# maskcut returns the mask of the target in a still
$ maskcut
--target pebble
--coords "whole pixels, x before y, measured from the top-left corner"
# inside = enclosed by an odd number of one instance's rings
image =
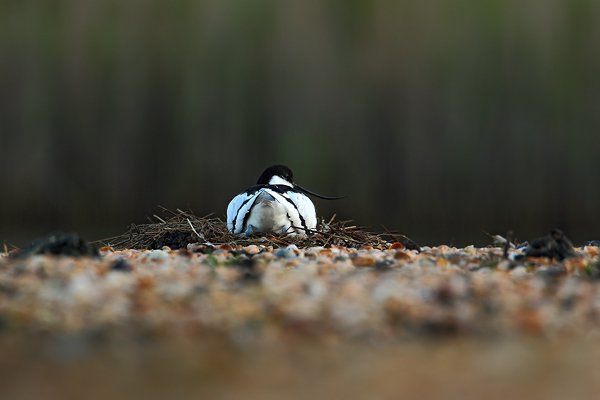
[[[151,250],[148,256],[148,259],[154,261],[160,261],[169,259],[169,255],[166,251],[162,250]]]
[[[428,332],[441,321],[452,321],[457,331],[468,333],[515,334],[532,332],[532,324],[524,323],[523,310],[537,317],[534,332],[550,337],[563,331],[600,332],[600,285],[589,273],[589,267],[598,261],[590,249],[580,250],[581,257],[562,262],[531,258],[520,261],[503,260],[499,249],[432,247],[421,253],[390,245],[384,250],[373,248],[316,247],[301,249],[294,245],[276,249],[255,245],[245,246],[212,246],[213,254],[197,254],[188,250],[110,251],[101,258],[84,258],[36,256],[18,260],[2,260],[0,271],[0,297],[3,315],[16,318],[19,326],[74,332],[105,328],[108,321],[117,321],[131,331],[158,329],[163,335],[187,325],[209,331],[232,333],[241,326],[256,326],[257,335],[276,337],[289,329],[290,324],[310,323],[315,333],[353,337],[392,338]],[[148,260],[160,261],[160,267],[148,268]]]
[[[243,248],[243,249],[247,254],[252,255],[258,254],[260,252],[260,248],[256,245],[249,245]]]
[[[376,261],[375,258],[368,256],[358,256],[352,259],[352,261],[353,265],[359,267],[369,267],[375,265]]]
[[[395,259],[400,260],[410,260],[411,258],[411,254],[403,250],[399,250],[395,252],[394,257]]]
[[[114,262],[110,268],[113,271],[126,272],[130,272],[132,269],[132,267],[123,257],[119,258]]]
[[[285,258],[289,259],[298,257],[295,251],[287,247],[285,248],[280,248],[275,250],[274,253],[275,257],[281,258]]]

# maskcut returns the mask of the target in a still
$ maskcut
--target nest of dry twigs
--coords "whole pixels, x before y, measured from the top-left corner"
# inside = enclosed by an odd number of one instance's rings
[[[316,230],[305,236],[275,235],[266,235],[246,237],[231,234],[222,220],[212,216],[198,217],[192,212],[179,210],[172,211],[162,207],[162,216],[154,215],[155,222],[143,224],[132,224],[126,233],[99,241],[97,242],[118,249],[159,249],[164,246],[168,246],[173,249],[184,248],[190,243],[200,243],[208,245],[220,245],[224,244],[235,245],[263,244],[275,247],[282,247],[292,244],[302,247],[339,245],[349,247],[358,247],[369,245],[374,247],[385,246],[392,242],[399,241],[409,248],[419,247],[405,236],[391,232],[381,233],[373,233],[351,224],[351,221],[335,221],[335,214],[329,221],[321,220],[318,224]]]

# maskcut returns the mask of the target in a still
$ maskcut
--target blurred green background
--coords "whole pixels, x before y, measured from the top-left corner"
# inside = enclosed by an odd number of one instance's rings
[[[430,0],[394,1],[372,0],[2,0],[0,10],[0,240],[23,246],[33,237],[58,229],[77,230],[93,240],[123,232],[130,222],[143,222],[159,205],[192,209],[198,214],[213,212],[222,217],[230,197],[254,182],[264,167],[277,162],[291,165],[299,184],[324,194],[349,196],[338,202],[315,201],[319,214],[354,220],[359,224],[398,230],[422,243],[487,244],[483,230],[495,233],[513,229],[521,240],[540,235],[555,226],[563,227],[575,242],[599,238],[600,168],[600,0]]]

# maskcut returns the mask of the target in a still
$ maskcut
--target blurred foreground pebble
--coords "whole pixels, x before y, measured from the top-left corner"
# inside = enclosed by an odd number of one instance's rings
[[[205,253],[185,249],[135,250],[116,251],[108,247],[101,249],[101,257],[82,257],[35,255],[25,258],[0,257],[0,329],[14,331],[21,329],[57,332],[142,332],[160,335],[196,335],[219,332],[237,341],[294,337],[308,337],[329,340],[344,338],[389,340],[416,335],[557,335],[598,330],[600,326],[600,266],[597,246],[574,249],[574,256],[561,261],[542,257],[528,257],[524,252],[517,262],[503,258],[503,249],[469,247],[462,249],[445,246],[426,248],[421,253],[392,244],[384,248],[364,247],[357,249],[338,246],[299,248],[293,245],[277,249],[264,245],[222,246]]]

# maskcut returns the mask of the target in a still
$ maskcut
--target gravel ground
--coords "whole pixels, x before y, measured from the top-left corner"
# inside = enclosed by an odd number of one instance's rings
[[[576,248],[578,256],[559,262],[544,258],[527,258],[517,262],[502,259],[502,249],[469,247],[460,249],[443,246],[425,249],[421,252],[406,250],[399,244],[391,244],[382,250],[368,246],[360,249],[339,247],[299,249],[293,245],[277,249],[254,245],[233,247],[226,245],[214,248],[192,246],[183,250],[135,250],[115,251],[104,247],[100,257],[62,257],[39,255],[13,260],[5,257],[0,266],[0,318],[5,329],[33,329],[57,332],[91,332],[136,331],[159,335],[184,332],[190,335],[216,331],[224,333],[234,340],[268,340],[297,335],[324,340],[356,339],[384,341],[417,335],[479,335],[488,336],[530,334],[550,337],[598,329],[600,325],[600,286],[594,278],[598,263],[598,247]]]
[[[145,398],[164,398],[167,390],[177,398],[199,393],[214,398],[271,398],[360,397],[391,398],[402,389],[408,394],[436,398],[505,398],[507,393],[530,398],[563,398],[567,393],[590,399],[597,390],[600,325],[599,247],[575,248],[576,256],[560,262],[546,258],[504,259],[502,248],[456,248],[442,246],[413,251],[397,243],[376,248],[314,247],[224,246],[212,247],[193,245],[181,250],[125,250],[101,249],[99,257],[73,257],[38,255],[16,259],[0,255],[0,394],[2,398],[72,397],[93,386],[97,396],[116,398],[120,391]],[[118,386],[103,385],[103,376]],[[520,251],[512,250],[510,258],[518,258]]]

